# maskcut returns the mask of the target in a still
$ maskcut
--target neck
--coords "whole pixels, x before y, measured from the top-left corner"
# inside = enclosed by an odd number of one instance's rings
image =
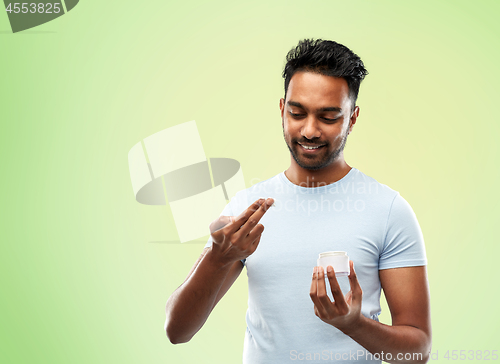
[[[340,158],[324,168],[317,170],[311,170],[305,169],[299,166],[292,157],[292,162],[289,168],[285,172],[286,177],[293,183],[302,187],[306,187],[308,188],[324,186],[336,182],[344,177],[352,168],[347,164],[343,158]]]

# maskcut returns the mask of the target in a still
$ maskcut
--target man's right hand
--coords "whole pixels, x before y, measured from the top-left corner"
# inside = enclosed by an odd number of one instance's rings
[[[274,202],[272,198],[260,199],[256,201],[237,217],[229,216],[221,216],[210,224],[210,230],[213,242],[212,248],[213,257],[223,266],[227,265],[246,258],[256,250],[260,241],[261,235],[264,230],[264,226],[258,223],[265,213]]]

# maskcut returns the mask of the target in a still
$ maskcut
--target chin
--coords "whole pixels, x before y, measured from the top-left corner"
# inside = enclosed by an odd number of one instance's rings
[[[300,165],[299,166],[305,169],[313,171],[322,169],[323,168],[327,167],[330,163],[323,161],[316,163],[304,163],[304,161],[298,161],[296,162]]]
[[[299,157],[295,154],[294,153],[293,157],[296,162],[301,168],[309,170],[318,170],[323,168],[330,164],[326,161],[324,160],[312,161],[309,159],[307,159]]]

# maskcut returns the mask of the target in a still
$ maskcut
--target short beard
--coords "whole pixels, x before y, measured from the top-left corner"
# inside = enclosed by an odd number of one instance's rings
[[[291,147],[287,142],[286,137],[283,130],[284,138],[288,148],[292,156],[298,165],[302,168],[313,171],[321,169],[329,165],[335,161],[343,151],[345,147],[347,139],[348,134],[346,132],[342,139],[341,145],[331,154],[324,159],[319,161],[316,165],[306,165],[301,162],[294,151]],[[298,145],[296,141],[292,140],[291,143],[294,145]]]

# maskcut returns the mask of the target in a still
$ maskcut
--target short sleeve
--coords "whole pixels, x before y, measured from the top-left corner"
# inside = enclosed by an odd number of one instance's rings
[[[417,266],[427,265],[427,261],[423,236],[417,219],[411,207],[406,200],[402,197],[398,193],[393,200],[388,217],[384,242],[382,251],[379,257],[379,270],[402,267]]]
[[[236,199],[238,194],[237,193],[225,207],[219,216],[235,216],[235,212],[234,214],[235,209],[234,207],[236,203]],[[204,248],[208,248],[212,246],[212,242],[213,242],[211,235],[210,235]],[[246,259],[244,259],[240,261],[243,262],[241,263],[245,264]]]

